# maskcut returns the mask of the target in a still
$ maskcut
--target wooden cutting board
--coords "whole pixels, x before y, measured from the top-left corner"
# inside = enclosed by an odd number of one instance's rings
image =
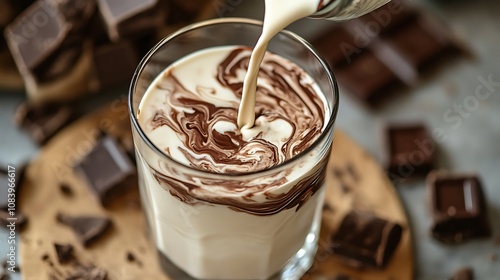
[[[122,139],[126,143],[130,143],[130,128],[126,100],[123,99],[75,123],[61,132],[44,147],[28,168],[26,181],[22,187],[20,209],[29,217],[29,222],[21,235],[20,255],[23,278],[29,280],[59,279],[59,275],[66,275],[76,268],[71,265],[60,265],[57,260],[53,242],[73,244],[79,263],[91,264],[107,270],[109,280],[138,280],[149,279],[166,280],[171,279],[162,273],[156,258],[156,252],[147,233],[145,221],[140,205],[137,191],[135,187],[105,210],[80,179],[72,171],[73,164],[90,150],[94,142],[94,138],[99,128]],[[411,243],[411,233],[403,207],[394,188],[381,167],[362,149],[343,133],[337,129],[327,177],[327,205],[324,211],[321,239],[316,261],[311,270],[303,279],[327,279],[340,273],[350,275],[359,280],[373,280],[384,279],[404,280],[413,278],[413,255]],[[352,209],[371,212],[388,219],[399,222],[405,229],[403,237],[399,246],[387,268],[382,271],[360,271],[344,266],[328,253],[327,236],[336,229],[343,216]],[[58,211],[73,215],[97,215],[110,217],[113,225],[110,231],[89,248],[85,249],[80,245],[70,228],[61,225],[55,220]],[[59,187],[62,182],[68,185],[73,192],[72,196],[63,195]],[[136,257],[136,261],[127,260],[128,251]],[[46,253],[48,258],[42,259]]]

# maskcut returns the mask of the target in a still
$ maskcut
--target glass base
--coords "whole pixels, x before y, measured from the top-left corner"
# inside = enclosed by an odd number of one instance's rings
[[[309,233],[303,246],[285,265],[282,270],[267,280],[299,280],[311,267],[313,263],[315,254],[317,249],[319,228],[318,225],[314,225],[310,233]],[[201,280],[192,277],[186,273],[169,260],[162,252],[158,250],[160,264],[165,273],[172,279],[179,280]],[[258,280],[256,279],[247,279],[250,280]],[[213,280],[217,279],[209,279]]]

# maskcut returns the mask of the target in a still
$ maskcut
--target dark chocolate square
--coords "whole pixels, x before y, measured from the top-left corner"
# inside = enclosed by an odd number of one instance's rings
[[[25,10],[10,24],[5,28],[5,37],[13,57],[21,73],[25,78],[33,79],[37,82],[52,80],[67,73],[75,64],[81,54],[84,38],[83,33],[88,21],[92,16],[95,10],[95,5],[93,1],[78,0],[68,1],[39,0],[35,2]]]
[[[70,105],[56,104],[53,103],[41,105],[37,105],[29,103],[21,103],[16,110],[14,119],[15,119],[16,124],[26,130],[31,137],[38,143],[42,145],[69,123],[74,120],[75,116],[74,111]]]
[[[428,133],[426,127],[422,124],[411,124],[409,125],[393,125],[387,128],[386,132],[388,157],[389,157],[388,166],[388,170],[391,174],[400,178],[406,178],[415,175],[426,175],[433,167],[436,145],[435,143]]]
[[[340,26],[336,26],[328,30],[311,41],[313,45],[323,56],[331,66],[338,67],[349,63],[358,55],[363,52],[355,42],[353,36],[346,30]]]
[[[115,194],[130,183],[135,180],[135,167],[128,156],[114,138],[106,134],[98,141],[92,151],[82,159],[82,160],[75,168],[85,179],[88,185],[91,189],[99,198],[102,204],[106,205],[114,194]]]
[[[429,68],[438,58],[444,54],[449,47],[450,44],[444,35],[438,36],[428,29],[422,19],[416,21],[393,33],[388,37],[383,37],[387,44],[391,47],[406,61],[421,72],[424,70]]]
[[[392,71],[371,52],[366,50],[349,64],[341,69],[337,69],[336,75],[340,85],[344,87],[359,99],[372,106],[379,104],[379,102],[398,86],[401,85],[401,82]]]
[[[490,225],[488,219],[486,203],[480,181],[475,175],[457,175],[440,172],[430,173],[428,179],[428,185],[430,201],[433,217],[433,223],[431,230],[433,237],[444,243],[460,243],[472,238],[481,237],[487,237],[491,235]]]
[[[69,216],[64,214],[58,213],[56,219],[61,223],[71,228],[74,232],[80,241],[85,247],[89,246],[100,238],[105,235],[109,228],[111,227],[112,223],[110,219],[106,217],[92,216]]]
[[[365,213],[350,212],[343,220],[338,230],[333,235],[331,239],[331,246],[333,253],[339,257],[350,266],[361,268],[366,267],[379,269],[385,267],[390,260],[398,245],[402,235],[402,227],[398,224]]]

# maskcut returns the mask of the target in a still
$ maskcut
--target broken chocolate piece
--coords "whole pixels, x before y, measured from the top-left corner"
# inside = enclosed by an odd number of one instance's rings
[[[126,255],[127,261],[132,262],[136,260],[136,259],[135,255],[131,252],[129,250]]]
[[[449,280],[474,280],[474,274],[472,268],[468,267],[465,267],[458,269],[454,274]]]
[[[122,149],[115,139],[108,135],[106,135],[98,141],[92,151],[82,159],[82,160],[75,168],[87,182],[90,188],[99,198],[102,204],[105,205],[109,202],[113,194],[127,186],[129,183],[134,182],[135,175],[136,170],[128,156]]]
[[[396,75],[371,52],[366,50],[352,61],[350,64],[337,70],[337,77],[340,85],[344,87],[362,101],[371,106],[375,106],[379,104],[384,97],[395,88],[402,84]]]
[[[47,141],[75,118],[74,110],[68,105],[54,104],[37,105],[29,103],[21,103],[17,109],[14,118],[17,125],[25,129],[38,144],[43,144]]]
[[[52,80],[72,69],[81,52],[84,39],[82,35],[83,29],[95,10],[94,2],[82,0],[72,1],[62,1],[40,0],[35,2],[20,14],[5,30],[5,37],[18,68],[26,79],[34,79],[38,82]]]
[[[73,260],[74,258],[74,254],[73,256],[74,249],[72,245],[68,244],[62,244],[54,243],[55,250],[60,264],[65,264]]]
[[[436,144],[427,132],[425,125],[421,124],[410,124],[408,125],[392,125],[387,128],[386,133],[386,142],[389,160],[388,161],[388,172],[401,178],[406,178],[413,175],[426,175],[433,167]]]
[[[380,269],[386,266],[396,249],[402,236],[402,227],[398,224],[367,214],[350,212],[343,220],[337,232],[334,233],[331,239],[331,248],[334,254],[349,265],[354,267],[361,268],[367,267]]]
[[[433,224],[431,230],[433,237],[442,242],[452,244],[461,243],[472,238],[487,237],[491,235],[491,230],[488,218],[486,204],[480,181],[475,175],[457,175],[440,172],[434,172],[429,175],[428,180],[428,188],[433,217]]]
[[[343,66],[350,63],[354,59],[361,53],[361,48],[355,41],[353,36],[346,30],[343,27],[339,26],[325,32],[312,41],[312,43],[323,56],[329,64],[335,68]]]
[[[107,229],[111,227],[111,220],[105,217],[87,216],[69,216],[62,214],[58,214],[57,217],[58,221],[72,228],[75,233],[82,244],[87,247],[92,243],[105,234]]]
[[[123,38],[137,36],[152,32],[161,25],[163,18],[162,12],[159,8],[159,0],[143,0],[139,1],[135,0],[97,0],[98,6],[110,39],[114,42],[116,42]]]
[[[435,34],[433,28],[428,26],[428,24],[422,17],[420,19],[393,33],[390,37],[384,38],[389,46],[395,49],[405,61],[421,72],[429,68],[435,61],[446,53],[449,49],[451,47],[450,42],[443,34]]]
[[[405,1],[395,0],[368,14],[356,19],[343,22],[322,33],[310,41],[333,67],[336,71],[339,85],[343,86],[351,93],[369,106],[378,106],[382,99],[401,85],[415,86],[421,76],[432,66],[450,54],[456,54],[458,50],[463,49],[457,39],[453,38],[452,33],[445,25],[426,13],[404,3]]]
[[[122,85],[130,81],[136,68],[139,63],[139,57],[137,51],[131,43],[127,41],[119,41],[121,42],[108,44],[96,47],[94,51],[93,57],[95,68],[95,74],[97,86],[99,90],[106,89]]]
[[[63,183],[60,186],[60,190],[63,195],[67,197],[69,197],[73,196],[73,191],[67,184]]]

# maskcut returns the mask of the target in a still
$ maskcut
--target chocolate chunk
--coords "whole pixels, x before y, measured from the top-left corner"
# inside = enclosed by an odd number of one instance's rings
[[[125,84],[130,81],[136,68],[139,63],[139,57],[137,51],[131,43],[127,41],[119,41],[121,42],[97,46],[94,51],[93,57],[95,68],[95,74],[97,86],[100,90],[114,87]]]
[[[139,260],[137,258],[132,252],[128,251],[126,255],[126,258],[128,262],[135,262],[140,266],[142,266],[142,262]]]
[[[468,267],[465,267],[458,269],[454,274],[449,280],[474,280],[474,274],[472,268]]]
[[[354,59],[361,53],[361,46],[355,42],[353,35],[346,30],[342,26],[337,26],[323,33],[315,39],[312,40],[312,43],[323,56],[329,64],[335,67],[340,67],[350,63]]]
[[[109,37],[112,41],[116,42],[123,38],[138,36],[146,33],[150,33],[160,26],[163,19],[162,11],[159,8],[159,0],[143,0],[139,1],[135,0],[97,0],[98,5],[101,16],[108,32]]]
[[[340,85],[344,87],[362,101],[371,106],[377,106],[382,100],[386,96],[397,87],[402,84],[398,77],[370,51],[365,51],[357,57],[347,66],[337,70],[336,75]]]
[[[59,187],[60,190],[63,195],[67,197],[72,197],[73,195],[73,191],[70,186],[64,183],[62,183]]]
[[[114,194],[121,191],[132,182],[135,182],[135,174],[136,170],[128,156],[122,149],[115,139],[108,135],[106,135],[98,141],[93,149],[78,164],[75,168],[86,181],[91,190],[98,196],[103,205],[107,205],[110,201]]]
[[[18,198],[20,190],[24,180],[24,175],[26,168],[24,164],[16,166],[11,166],[4,169],[4,167],[0,168],[0,210],[6,210],[13,207],[9,207],[9,194],[12,193],[11,188],[12,185],[14,193]],[[16,210],[19,204],[16,198],[15,206]]]
[[[126,255],[127,261],[132,262],[136,260],[136,259],[135,255],[131,252],[129,250]]]
[[[56,104],[54,103],[41,105],[37,105],[29,103],[20,104],[15,113],[15,121],[17,125],[25,129],[36,142],[40,144],[43,144],[68,124],[75,119],[74,110],[68,105]]]
[[[428,134],[425,125],[421,124],[409,124],[407,125],[391,125],[386,130],[386,142],[388,154],[388,170],[391,174],[403,179],[413,175],[426,175],[433,167],[436,145],[432,138]]]
[[[402,228],[399,224],[366,214],[360,213],[350,212],[343,220],[337,232],[332,235],[331,242],[331,248],[334,254],[349,265],[354,267],[361,268],[365,267],[381,269],[387,265],[398,245],[402,235]]]
[[[54,79],[70,70],[81,53],[84,38],[82,36],[83,29],[95,10],[94,2],[81,0],[71,1],[62,1],[40,0],[35,2],[19,15],[5,30],[5,37],[18,68],[26,79],[34,79],[39,82]]]
[[[74,258],[74,254],[73,256],[74,249],[72,245],[68,244],[62,244],[54,243],[55,250],[60,264],[65,264],[73,260]]]
[[[427,69],[439,58],[444,55],[451,45],[449,40],[442,34],[435,34],[434,28],[430,26],[422,18],[393,33],[390,37],[385,37],[384,40],[402,56],[404,60],[421,72]]]
[[[443,58],[447,57],[451,54],[456,54],[458,49],[465,49],[457,39],[453,38],[452,33],[446,26],[429,15],[414,8],[400,0],[396,0],[358,19],[343,22],[326,31],[316,38],[312,38],[312,43],[325,58],[334,67],[340,85],[344,87],[359,99],[370,106],[379,105],[383,98],[401,85],[415,86],[422,75]]]
[[[487,237],[491,235],[491,229],[488,219],[486,203],[480,181],[475,175],[465,175],[451,174],[443,172],[435,172],[428,175],[428,189],[433,216],[433,223],[431,230],[433,237],[442,242],[452,244],[461,243],[472,238]]]
[[[85,216],[69,216],[62,214],[58,214],[57,217],[58,221],[72,228],[82,244],[87,247],[92,243],[105,234],[107,230],[111,225],[111,220],[105,217]]]
[[[44,261],[46,261],[50,259],[50,256],[49,255],[45,253],[45,254],[42,255],[41,259]]]

